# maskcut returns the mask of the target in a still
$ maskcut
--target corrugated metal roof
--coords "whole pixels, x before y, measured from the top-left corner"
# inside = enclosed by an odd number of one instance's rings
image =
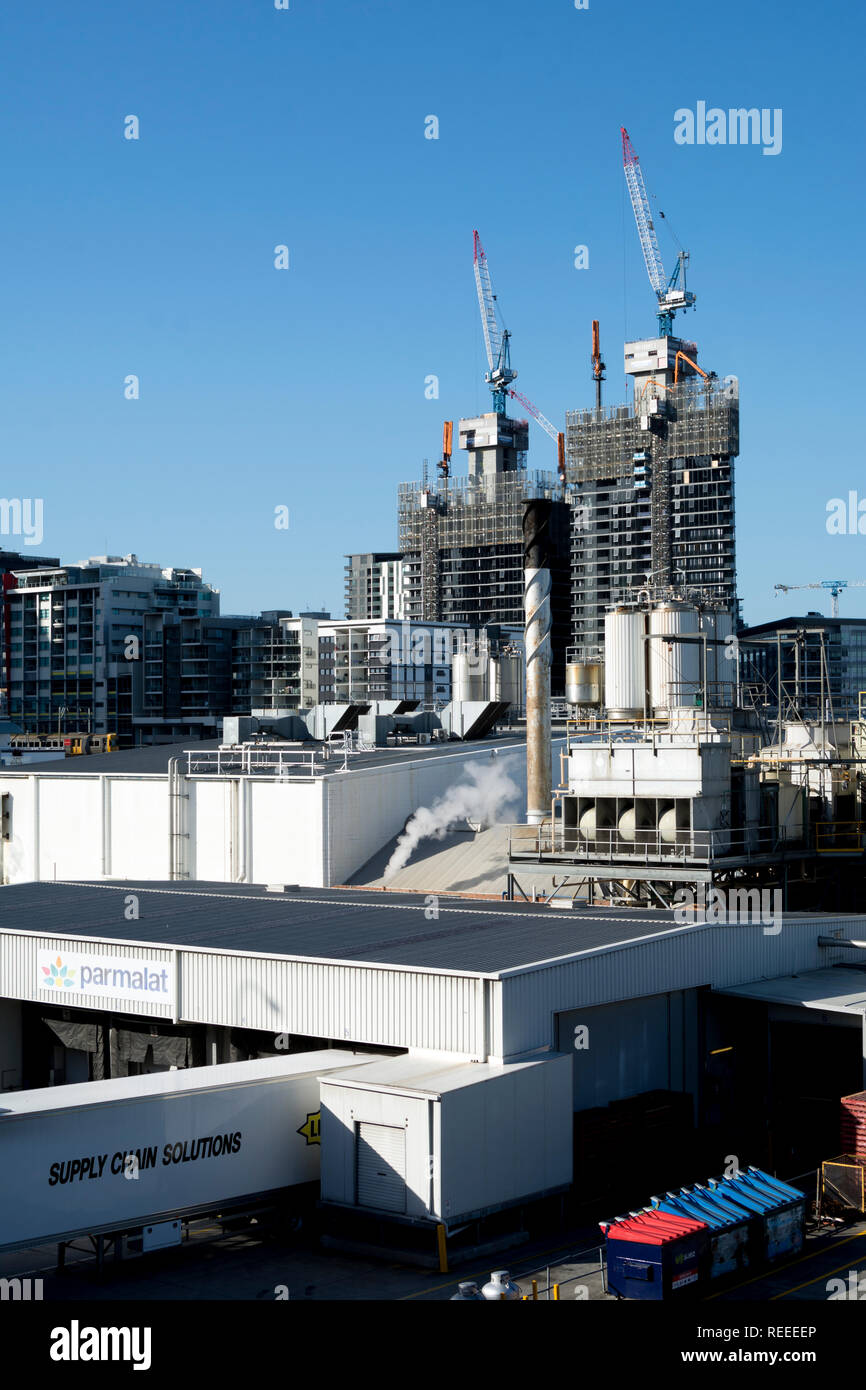
[[[668,933],[693,932],[695,927],[676,927],[671,913],[623,915],[602,910],[565,911],[519,903],[478,904],[468,900],[440,899],[434,910],[421,895],[308,889],[281,895],[242,885],[122,883],[80,884],[41,882],[0,888],[0,928],[62,937],[83,936],[122,941],[324,960],[371,963],[488,974]],[[139,920],[126,921],[123,900],[131,893],[139,897]]]
[[[165,775],[170,758],[181,758],[181,772],[185,766],[184,754],[220,748],[220,739],[194,740],[122,749],[106,754],[93,754],[44,760],[37,763],[3,770],[31,776],[33,772],[83,776],[106,772],[120,774]],[[403,762],[491,751],[495,748],[504,752],[525,746],[525,737],[506,735],[474,741],[424,745],[411,744],[379,748],[367,753],[352,754],[347,761],[350,769],[374,767]],[[337,774],[342,766],[342,757],[335,752],[330,761],[322,766],[323,775]],[[302,746],[307,754],[322,746],[311,740]]]
[[[866,1014],[866,972],[837,966],[729,988],[718,992],[770,1003],[787,1004],[825,1012],[836,1012],[846,1014]]]

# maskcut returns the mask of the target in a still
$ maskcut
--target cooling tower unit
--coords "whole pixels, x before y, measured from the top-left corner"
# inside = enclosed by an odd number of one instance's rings
[[[612,719],[630,719],[642,716],[645,711],[646,689],[646,664],[644,636],[646,629],[645,613],[620,606],[607,612],[605,616],[605,655],[604,672],[606,713]]]

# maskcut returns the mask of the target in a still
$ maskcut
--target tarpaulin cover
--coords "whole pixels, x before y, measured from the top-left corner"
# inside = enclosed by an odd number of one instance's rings
[[[96,1023],[88,1022],[67,1021],[52,1017],[44,1017],[43,1020],[65,1047],[86,1052],[96,1052],[101,1045],[100,1030]]]

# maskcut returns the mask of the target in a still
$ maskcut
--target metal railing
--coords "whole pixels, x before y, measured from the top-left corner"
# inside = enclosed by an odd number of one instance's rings
[[[321,776],[328,772],[349,770],[348,758],[375,751],[375,745],[366,740],[357,730],[331,732],[322,743],[312,748],[276,744],[256,743],[185,752],[186,775],[256,775],[280,778]]]
[[[656,829],[636,830],[633,839],[624,837],[616,827],[595,829],[591,837],[584,837],[577,826],[565,826],[559,822],[542,826],[512,825],[507,826],[508,859],[542,861],[547,858],[571,862],[626,861],[633,863],[710,863],[718,859],[733,858],[749,860],[777,852],[785,847],[789,837],[784,827],[769,826],[713,829],[709,830],[688,829],[676,830],[672,839],[665,837]]]
[[[858,821],[836,822],[820,823],[815,826],[815,847],[818,854],[860,854],[866,849],[866,823]]]
[[[186,752],[186,776],[203,775],[260,775],[274,777],[314,776],[325,770],[322,765],[328,756],[319,748],[310,750],[249,745],[235,748],[230,747]]]
[[[561,1301],[564,1293],[568,1297],[571,1284],[586,1288],[587,1279],[600,1278],[602,1292],[607,1294],[606,1253],[604,1245],[598,1245],[581,1250],[560,1259],[554,1264],[550,1264],[511,1275],[512,1279],[522,1290],[521,1301]],[[580,1273],[552,1280],[551,1275],[553,1271],[565,1270],[582,1263],[588,1267]]]
[[[731,744],[733,758],[741,758],[755,752],[757,735],[754,731],[740,732],[732,729],[732,713],[721,711],[707,712],[701,709],[694,709],[695,723],[691,728],[671,728],[668,717],[615,718],[600,714],[568,718],[566,730],[567,751],[591,742],[605,742],[610,746],[623,743],[646,745],[656,752],[663,747],[696,745],[723,740]]]

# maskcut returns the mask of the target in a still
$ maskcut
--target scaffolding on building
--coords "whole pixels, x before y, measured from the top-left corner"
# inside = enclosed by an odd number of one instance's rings
[[[631,404],[569,412],[566,416],[566,457],[569,483],[580,483],[618,476],[635,454],[648,452],[653,460],[710,456],[734,457],[739,451],[739,403],[736,379],[689,379],[666,389],[650,381],[643,395]]]

